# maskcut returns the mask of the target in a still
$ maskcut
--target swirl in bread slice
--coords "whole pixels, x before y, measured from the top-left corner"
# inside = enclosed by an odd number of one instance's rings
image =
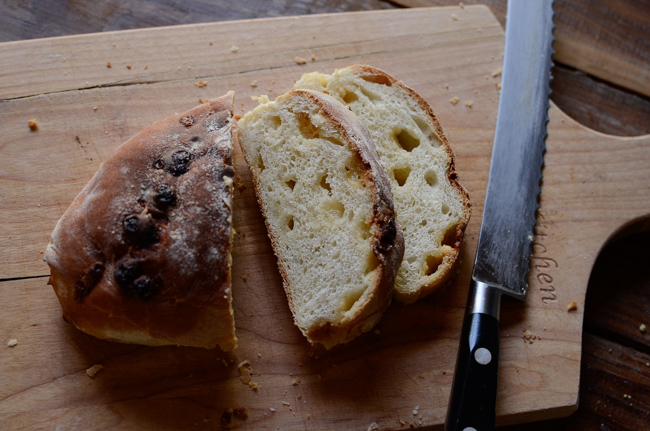
[[[469,220],[471,208],[469,197],[464,188],[458,183],[454,165],[454,155],[439,123],[428,103],[413,90],[381,70],[367,66],[357,65],[335,71],[331,76],[317,72],[303,75],[294,87],[316,90],[330,95],[348,106],[369,129],[392,186],[398,221],[403,229],[405,241],[405,256],[395,284],[395,297],[405,303],[410,303],[437,290],[451,281],[456,272],[464,230]]]
[[[231,297],[232,199],[233,195],[232,136],[236,126],[232,115],[234,92],[151,125],[120,146],[104,161],[99,170],[74,200],[57,224],[45,253],[45,259],[51,270],[50,281],[61,303],[65,319],[81,330],[99,338],[122,342],[149,345],[180,345],[212,348],[219,345],[225,352],[236,347]]]
[[[248,165],[252,172],[257,196],[267,227],[295,323],[311,343],[319,343],[328,348],[351,340],[374,326],[390,303],[395,276],[403,255],[403,235],[395,219],[390,185],[367,130],[351,111],[329,96],[307,90],[294,90],[270,102],[266,99],[240,121],[238,138]]]

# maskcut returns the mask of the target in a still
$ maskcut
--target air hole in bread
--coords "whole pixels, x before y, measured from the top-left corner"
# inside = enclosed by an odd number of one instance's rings
[[[435,171],[431,170],[430,170],[425,173],[425,174],[424,178],[428,185],[432,187],[436,186],[438,183],[438,177]]]
[[[294,220],[292,216],[288,219],[287,223],[287,227],[288,225],[289,230],[293,230],[294,228]]]
[[[285,182],[285,183],[291,190],[295,190],[294,189],[296,182],[295,180],[291,179]]]
[[[379,260],[374,253],[371,252],[369,255],[364,272],[368,274],[374,271],[380,265],[380,261]]]
[[[441,212],[446,215],[447,214],[449,213],[450,209],[448,205],[447,204],[443,204],[441,208]]]
[[[280,117],[278,116],[271,116],[270,119],[271,126],[275,129],[277,129],[282,125],[282,121]]]
[[[325,139],[331,143],[338,146],[344,146],[344,144],[339,140],[335,138],[331,137],[324,137],[324,139]]]
[[[336,217],[340,218],[344,216],[345,209],[344,205],[340,202],[336,200],[332,199],[329,199],[324,202],[323,207],[326,211],[333,213]]]
[[[405,151],[410,152],[412,151],[420,145],[420,140],[412,135],[408,130],[401,130],[395,134],[395,140]]]
[[[394,177],[397,182],[399,186],[404,186],[409,176],[411,171],[411,167],[409,166],[405,166],[407,167],[399,168],[395,168],[393,171]]]
[[[326,174],[321,177],[319,184],[323,189],[327,191],[330,196],[332,195],[332,192],[331,187],[327,181],[328,175]]]
[[[363,294],[363,291],[353,291],[349,293],[343,298],[343,301],[340,307],[339,306],[340,310],[346,312],[350,310]]]
[[[421,226],[426,226],[428,222],[427,221],[426,219],[423,219],[420,223]]]
[[[309,114],[304,112],[300,112],[295,115],[298,121],[298,127],[301,134],[305,139],[314,139],[319,137],[318,129],[312,122]]]
[[[413,116],[412,118],[425,137],[433,143],[439,144],[438,139],[436,139],[436,135],[437,136],[429,124],[423,119],[419,117]]]
[[[389,87],[393,85],[392,84],[391,80],[387,77],[383,75],[365,75],[361,76],[361,78],[366,81],[378,84],[385,85]]]
[[[446,230],[441,244],[444,246],[448,246],[454,248],[456,244],[457,240],[457,226],[453,226]]]
[[[256,165],[260,172],[265,170],[265,166],[261,154],[257,159]]]
[[[425,275],[429,276],[435,273],[442,262],[442,256],[432,255],[428,255],[426,259],[426,268]]]
[[[336,260],[340,258],[340,253],[338,250],[332,257],[333,260]]]
[[[342,98],[343,100],[346,104],[350,104],[358,100],[358,96],[353,92],[346,91]]]
[[[371,234],[370,230],[370,226],[368,223],[364,222],[359,222],[357,226],[357,227],[356,231],[359,232],[359,236],[364,240],[370,238]]]
[[[360,90],[369,100],[373,101],[377,101],[381,100],[381,96],[380,95],[368,90],[368,89],[361,87],[360,86]]]

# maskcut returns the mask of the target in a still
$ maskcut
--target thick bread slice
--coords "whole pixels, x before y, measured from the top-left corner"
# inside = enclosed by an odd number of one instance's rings
[[[99,338],[128,343],[151,345],[180,345],[210,348],[219,345],[225,352],[236,347],[231,299],[232,198],[233,194],[232,137],[236,127],[232,113],[234,92],[149,126],[120,146],[104,161],[99,170],[76,198],[57,224],[45,253],[45,259],[51,269],[50,281],[62,305],[64,318],[81,330]]]
[[[332,76],[318,73],[306,74],[295,84],[295,88],[306,88],[327,93],[348,106],[369,129],[384,167],[391,181],[398,221],[402,227],[405,239],[405,257],[396,279],[395,297],[405,303],[410,303],[446,285],[455,274],[465,227],[469,221],[471,205],[467,192],[457,181],[452,150],[429,104],[414,91],[381,70],[366,66],[357,65],[335,71]]]
[[[395,219],[389,181],[379,163],[378,156],[367,130],[348,109],[329,96],[306,90],[294,90],[269,103],[267,98],[240,121],[238,139],[253,175],[256,192],[266,223],[295,323],[311,343],[319,343],[328,348],[351,340],[374,326],[390,303],[395,276],[403,255],[403,235]]]

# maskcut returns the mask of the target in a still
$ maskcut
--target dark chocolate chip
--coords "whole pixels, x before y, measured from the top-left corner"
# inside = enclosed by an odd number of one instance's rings
[[[158,289],[159,284],[157,280],[153,280],[147,276],[143,275],[135,280],[129,285],[127,289],[131,295],[137,296],[140,300],[145,301],[149,300],[155,294]]]
[[[179,176],[185,173],[189,170],[189,166],[191,161],[191,154],[186,150],[178,150],[172,154],[171,161],[169,168],[170,173],[175,176]]]
[[[177,201],[177,197],[173,190],[172,190],[165,185],[161,185],[158,189],[156,194],[154,197],[154,201],[157,207],[163,210],[175,205]]]
[[[74,298],[75,301],[80,302],[87,296],[102,278],[105,268],[103,264],[99,262],[97,262],[85,270],[79,277],[75,285]]]
[[[194,142],[198,142],[200,140],[199,136],[195,136],[191,138],[191,141]]]
[[[135,259],[126,259],[118,265],[113,274],[114,278],[124,295],[131,297],[135,296],[141,300],[146,301],[152,298],[159,289],[161,282],[157,277],[152,278],[147,275],[143,274],[143,269],[139,260]]]
[[[114,278],[118,285],[122,288],[126,289],[141,275],[141,271],[140,264],[138,260],[124,260],[116,267],[113,273]]]
[[[224,175],[229,177],[232,178],[234,177],[234,169],[230,166],[226,166],[224,170]]]
[[[131,215],[126,217],[123,222],[124,233],[123,234],[124,239],[132,246],[138,248],[143,248],[155,243],[158,239],[157,229],[150,214],[141,214],[139,215]]]

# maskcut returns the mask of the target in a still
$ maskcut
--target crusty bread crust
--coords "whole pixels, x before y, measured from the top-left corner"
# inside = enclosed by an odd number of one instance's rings
[[[457,198],[461,203],[461,214],[458,221],[453,230],[444,235],[443,243],[440,248],[442,256],[435,272],[423,278],[417,288],[408,289],[400,284],[399,275],[394,294],[397,299],[405,303],[411,303],[442,288],[447,285],[454,279],[459,261],[461,247],[465,229],[469,221],[471,213],[471,203],[468,193],[458,181],[455,166],[455,158],[448,140],[444,133],[442,128],[430,105],[415,91],[384,71],[376,68],[364,65],[353,65],[342,70],[348,71],[365,81],[401,89],[405,93],[405,97],[412,99],[428,118],[430,124],[433,128],[437,142],[433,143],[436,147],[440,147],[446,154],[448,160],[446,172],[446,177]],[[301,80],[296,84],[296,88],[313,88],[309,82]],[[323,86],[322,90],[326,92],[326,80],[331,77],[327,76],[317,86]],[[400,208],[398,204],[398,220],[400,220]],[[405,230],[412,227],[404,224]],[[396,196],[399,191],[393,190]],[[379,151],[381,156],[381,147]]]
[[[360,161],[364,172],[364,186],[373,192],[373,213],[371,219],[371,249],[379,263],[375,271],[374,283],[344,316],[341,320],[329,320],[312,327],[302,327],[297,316],[305,311],[297,309],[294,303],[294,288],[289,281],[286,267],[287,263],[281,251],[281,244],[271,228],[269,210],[266,203],[261,197],[262,185],[253,170],[253,180],[259,204],[267,227],[267,231],[277,257],[279,270],[282,276],[284,289],[296,324],[311,343],[320,343],[328,349],[336,345],[346,343],[375,326],[391,301],[395,277],[404,253],[404,243],[402,231],[396,221],[390,183],[380,163],[379,158],[367,128],[357,119],[355,115],[336,100],[324,94],[308,90],[294,90],[277,98],[276,103],[292,99],[304,99],[317,108],[321,114],[338,130]],[[243,144],[242,149],[249,167],[255,162]]]
[[[212,348],[219,344],[225,352],[236,347],[231,299],[232,198],[233,194],[232,135],[235,125],[232,114],[234,92],[154,124],[139,133],[116,149],[75,199],[57,224],[44,257],[51,269],[50,281],[62,305],[64,318],[81,330],[99,338],[128,343],[151,345],[180,345]]]

